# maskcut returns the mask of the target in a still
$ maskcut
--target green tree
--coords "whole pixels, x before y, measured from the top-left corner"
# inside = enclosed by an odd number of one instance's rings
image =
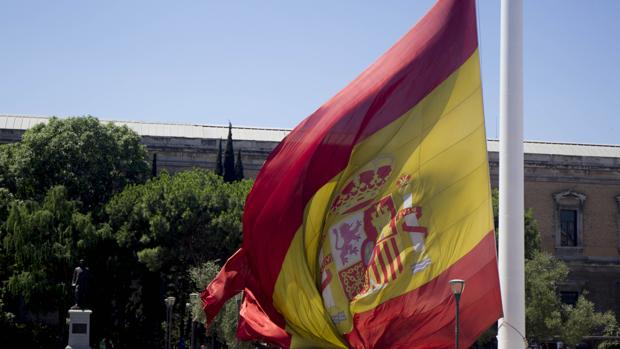
[[[613,337],[617,339],[609,339],[602,342],[598,344],[597,349],[616,349],[620,348],[620,327],[617,322],[612,325],[607,325],[604,331],[604,336]]]
[[[586,299],[584,295],[580,295],[577,302],[574,306],[568,305],[564,305],[563,310],[565,321],[561,330],[561,337],[568,346],[575,347],[585,336],[592,335],[603,335],[618,328],[617,321],[613,312],[610,311],[603,313],[595,311],[594,304]]]
[[[111,200],[105,209],[109,216],[110,225],[118,245],[134,252],[138,261],[150,271],[159,274],[167,292],[177,296],[181,293],[185,293],[189,286],[187,271],[190,266],[198,265],[210,259],[227,258],[241,243],[241,220],[244,200],[251,185],[250,180],[224,184],[223,178],[210,171],[200,170],[193,170],[170,176],[166,172],[142,185],[131,185]],[[186,299],[180,298],[180,304],[185,304]]]
[[[145,320],[140,309],[143,299],[134,296],[134,303],[129,297],[141,293],[128,291],[150,285],[140,265],[129,258],[131,251],[119,249],[108,225],[96,225],[106,221],[102,208],[110,198],[128,184],[145,182],[150,173],[145,149],[136,133],[127,128],[101,123],[93,116],[63,119],[54,118],[25,132],[20,143],[0,146],[0,258],[0,277],[4,290],[3,302],[7,307],[37,317],[38,313],[58,311],[59,320],[56,326],[42,326],[33,322],[17,323],[24,338],[28,339],[26,328],[33,333],[65,333],[64,326],[65,311],[72,302],[70,281],[73,269],[80,258],[85,258],[96,276],[94,320],[98,323],[92,335],[97,336],[99,330],[114,328],[121,334],[126,323],[132,326],[134,336],[148,337],[136,330],[136,322]],[[123,317],[126,311],[137,320],[132,322],[130,316]],[[159,287],[157,278],[153,288]]]
[[[121,193],[113,198],[106,208],[112,229],[120,246],[130,248],[136,252],[138,259],[152,271],[157,271],[176,264],[180,266],[195,265],[203,262],[210,258],[226,258],[239,246],[241,239],[241,219],[244,201],[251,184],[250,180],[237,183],[223,183],[222,178],[209,171],[199,170],[191,170],[171,176],[164,172],[158,177],[142,185],[129,186]]]
[[[145,147],[140,142],[140,136],[125,126],[121,127],[110,124],[102,124],[96,118],[88,116],[63,119],[51,118],[47,124],[39,124],[25,132],[21,142],[0,147],[0,180],[21,199],[41,200],[47,191],[54,186],[61,185],[67,189],[68,197],[81,203],[84,212],[101,207],[115,193],[120,191],[127,184],[144,182],[150,174]]]
[[[131,251],[134,261],[144,268],[144,276],[156,275],[160,284],[152,287],[143,286],[135,290],[135,297],[143,300],[132,303],[137,306],[142,304],[146,315],[156,304],[161,306],[160,291],[164,296],[173,294],[177,299],[175,310],[177,318],[184,313],[191,282],[188,271],[190,267],[198,265],[211,259],[226,258],[241,244],[241,219],[244,200],[251,186],[251,181],[240,181],[232,183],[225,183],[222,178],[211,171],[193,170],[171,176],[165,172],[143,184],[129,186],[110,201],[106,207],[106,212],[109,217],[109,226],[116,242],[121,250]],[[150,303],[144,299],[149,297],[153,300]]]
[[[194,266],[189,269],[189,273],[191,281],[191,288],[198,293],[202,292],[206,287],[217,275],[220,270],[220,266],[216,263],[210,260],[197,266]],[[193,319],[197,322],[204,323],[206,322],[206,317],[202,307],[202,303],[200,299],[191,299],[191,311]]]
[[[587,291],[582,294],[575,305],[562,304],[559,295],[559,286],[566,281],[569,270],[564,262],[545,252],[534,252],[532,259],[526,260],[525,267],[526,321],[526,326],[528,338],[540,342],[560,337],[568,346],[575,347],[586,336],[602,335],[611,331],[618,326],[614,313],[610,311],[603,313],[595,311],[593,303],[586,298]]]
[[[3,242],[6,236],[6,230],[5,223],[9,215],[11,207],[14,201],[14,195],[5,188],[0,188],[0,285],[3,281],[7,280],[11,272],[13,256],[7,252]],[[0,287],[0,297],[2,292]]]
[[[22,297],[29,310],[48,311],[68,308],[70,302],[71,280],[71,273],[81,253],[90,245],[94,244],[97,239],[97,233],[89,215],[79,212],[77,202],[68,199],[68,192],[63,186],[58,186],[50,188],[41,203],[29,200],[12,202],[7,220],[3,240],[4,251],[11,257],[11,271],[6,285],[10,295]],[[64,319],[64,311],[59,316]]]
[[[244,179],[244,169],[241,157],[241,150],[238,150],[235,166],[235,178],[236,180],[240,180]]]
[[[568,276],[568,267],[561,261],[546,253],[535,253],[534,258],[526,262],[525,269],[526,321],[527,337],[538,341],[552,339],[554,335],[560,335],[562,327],[562,304],[558,296],[558,284]]]
[[[15,167],[14,164],[16,144],[7,144],[5,145],[0,145],[0,187],[4,189],[11,190],[15,193],[16,184],[15,177],[12,172],[12,169]]]
[[[227,301],[212,323],[208,328],[207,335],[216,337],[230,348],[237,347],[236,331],[237,327],[239,312],[239,303],[241,300],[241,293]],[[211,260],[198,266],[191,268],[189,272],[192,283],[192,288],[197,292],[201,292],[215,277],[221,268]],[[192,316],[197,322],[205,323],[206,319],[202,306],[202,302],[198,299],[192,301]],[[238,348],[252,348],[251,343],[247,342],[239,342]]]
[[[0,293],[0,333],[10,333],[15,331],[14,314],[6,311],[5,312],[3,299],[3,295],[4,294]],[[0,292],[4,290],[0,289]]]
[[[235,164],[233,144],[232,133],[232,125],[233,124],[229,123],[228,134],[225,153],[224,154],[223,175],[225,182],[232,182],[236,179],[235,174]]]

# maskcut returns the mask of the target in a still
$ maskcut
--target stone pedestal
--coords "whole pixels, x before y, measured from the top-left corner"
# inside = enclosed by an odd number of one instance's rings
[[[92,313],[92,310],[71,309],[69,312],[69,335],[68,346],[64,349],[91,349],[90,344],[90,317]]]

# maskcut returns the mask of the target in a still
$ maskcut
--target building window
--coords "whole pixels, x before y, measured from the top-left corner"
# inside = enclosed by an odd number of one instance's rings
[[[582,194],[570,190],[554,194],[554,199],[556,207],[555,220],[555,242],[556,248],[563,248],[567,250],[573,248],[581,249],[583,246],[583,209],[586,196]]]
[[[578,211],[574,209],[560,209],[560,234],[561,246],[569,246],[573,247],[578,246],[577,227],[577,219]]]

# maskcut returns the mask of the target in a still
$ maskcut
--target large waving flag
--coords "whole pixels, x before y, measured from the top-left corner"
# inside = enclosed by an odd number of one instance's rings
[[[264,165],[246,201],[243,223],[243,245],[202,294],[205,312],[210,321],[229,297],[244,290],[237,335],[242,339],[259,339],[288,348],[447,348],[454,344],[454,299],[447,281],[457,278],[467,281],[461,301],[461,345],[469,345],[501,315],[501,310],[484,123],[474,0],[442,0],[407,34],[353,82],[295,128],[273,152]]]

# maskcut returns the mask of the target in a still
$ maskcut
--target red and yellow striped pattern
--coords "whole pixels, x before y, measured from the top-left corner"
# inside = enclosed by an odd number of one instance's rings
[[[501,315],[482,101],[474,0],[441,0],[409,33],[353,82],[293,130],[274,151],[264,165],[247,200],[244,215],[244,239],[242,249],[233,256],[202,296],[208,318],[213,318],[225,300],[238,291],[245,290],[238,333],[242,339],[262,339],[288,348],[382,348],[449,347],[453,344],[454,306],[448,282],[453,277],[467,280],[462,302],[463,345],[468,345]]]

